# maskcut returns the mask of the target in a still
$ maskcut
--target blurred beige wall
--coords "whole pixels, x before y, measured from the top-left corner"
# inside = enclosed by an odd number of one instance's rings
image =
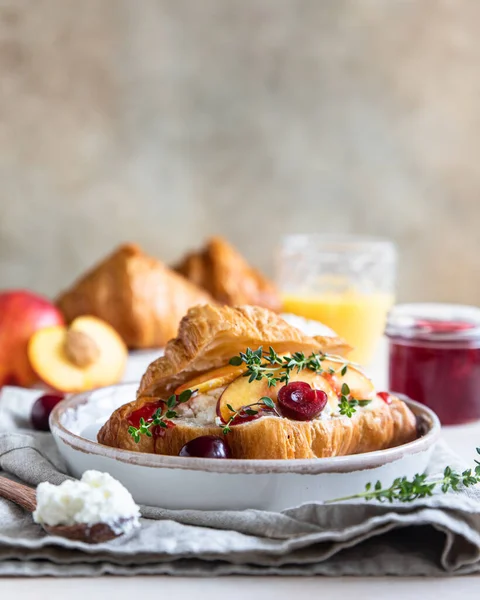
[[[170,261],[211,233],[223,232],[258,266],[270,270],[275,245],[285,232],[358,232],[393,237],[401,251],[400,299],[433,299],[480,303],[479,271],[480,267],[480,3],[476,0],[86,0],[0,0],[0,287],[26,286],[51,295],[121,240],[139,241],[147,250]]]

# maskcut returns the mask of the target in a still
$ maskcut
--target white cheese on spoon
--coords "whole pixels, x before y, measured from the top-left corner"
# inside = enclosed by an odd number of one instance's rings
[[[80,480],[66,480],[57,486],[46,482],[39,484],[37,488],[37,507],[33,514],[34,521],[40,525],[55,526],[63,525],[70,526],[80,524],[91,526],[100,523],[107,524],[117,535],[128,533],[139,526],[140,511],[128,490],[118,481],[108,474],[93,470],[85,472]]]

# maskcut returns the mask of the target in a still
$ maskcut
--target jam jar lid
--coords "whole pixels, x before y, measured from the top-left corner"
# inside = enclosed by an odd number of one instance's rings
[[[437,303],[416,303],[410,304],[396,305],[389,311],[385,333],[389,337],[397,337],[436,341],[457,341],[480,340],[480,308],[462,305]]]

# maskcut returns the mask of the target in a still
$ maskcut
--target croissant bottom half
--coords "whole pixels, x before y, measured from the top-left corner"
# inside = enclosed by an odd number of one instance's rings
[[[230,432],[225,436],[234,458],[245,459],[294,459],[342,456],[385,449],[413,441],[417,436],[415,416],[404,402],[396,398],[388,405],[377,397],[368,410],[357,411],[351,418],[343,416],[301,422],[282,418],[266,416],[254,421],[232,427]],[[131,450],[168,455],[177,455],[184,444],[197,437],[207,435],[224,436],[222,428],[214,425],[198,425],[191,421],[178,420],[175,427],[167,430],[157,437],[142,436],[140,446],[134,442],[121,420],[114,414],[99,432],[98,440],[105,445]]]

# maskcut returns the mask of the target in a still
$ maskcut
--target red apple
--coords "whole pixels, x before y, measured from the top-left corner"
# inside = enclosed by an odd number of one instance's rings
[[[38,330],[49,326],[62,325],[64,321],[62,314],[50,301],[34,293],[24,290],[12,290],[0,293],[0,386],[7,384],[13,384],[27,387],[36,382],[37,378],[30,365],[27,352],[28,342],[33,333]]]

